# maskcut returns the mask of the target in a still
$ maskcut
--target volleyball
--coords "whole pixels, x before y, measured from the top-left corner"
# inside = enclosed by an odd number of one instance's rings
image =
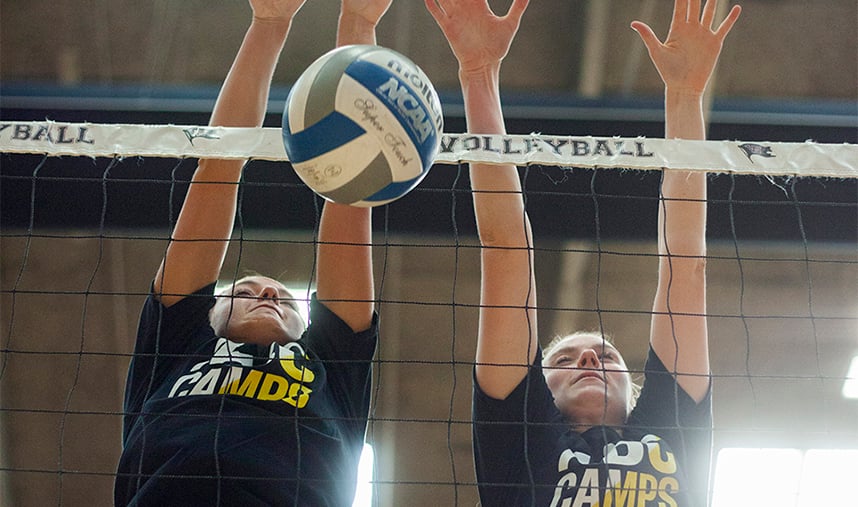
[[[417,65],[396,51],[376,45],[352,45],[338,48],[323,55],[308,67],[294,84],[287,97],[282,123],[283,142],[288,157],[300,179],[316,193],[333,202],[365,207],[377,206],[397,200],[418,185],[428,172],[439,150],[443,123],[440,101],[431,82]]]

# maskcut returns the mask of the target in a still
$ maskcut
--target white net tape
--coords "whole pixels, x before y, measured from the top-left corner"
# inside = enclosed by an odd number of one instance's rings
[[[648,170],[675,169],[756,175],[858,178],[858,145],[850,144],[670,140],[653,138],[594,137],[590,136],[444,134],[436,163],[482,162],[487,163],[539,164],[548,166],[623,168]],[[232,128],[195,126],[70,123],[48,121],[0,123],[0,152],[45,154],[53,156],[202,158],[288,160],[283,147],[280,128]]]

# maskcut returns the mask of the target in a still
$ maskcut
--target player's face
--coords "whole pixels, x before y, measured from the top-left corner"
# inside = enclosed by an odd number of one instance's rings
[[[305,325],[298,311],[297,302],[282,284],[270,278],[261,276],[253,276],[238,280],[231,290],[218,297],[210,315],[211,324],[217,335],[225,337],[237,342],[269,345],[274,342],[282,344],[298,340],[303,332]]]
[[[543,368],[547,383],[554,397],[555,403],[560,410],[573,424],[587,427],[597,425],[620,426],[625,422],[632,393],[630,375],[621,354],[598,334],[571,335],[557,344],[543,361]]]

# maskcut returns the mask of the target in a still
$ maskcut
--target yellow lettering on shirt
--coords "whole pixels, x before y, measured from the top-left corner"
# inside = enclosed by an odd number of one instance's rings
[[[285,378],[271,374],[265,374],[257,398],[261,400],[282,400],[287,394],[289,387],[289,382]]]
[[[627,471],[625,475],[625,479],[622,485],[618,484],[613,488],[606,491],[603,505],[606,507],[624,507],[634,505],[636,492],[638,487],[637,482],[638,473],[634,471]]]
[[[237,372],[236,378],[220,389],[219,394],[223,394],[227,392],[230,394],[252,398],[255,396],[262,376],[262,372],[255,370],[250,370],[244,380],[245,381],[241,381],[241,368],[234,367],[231,371],[233,374]]]
[[[628,470],[610,469],[608,487],[600,502],[598,491],[599,469],[586,469],[579,485],[577,475],[571,472],[564,475],[557,487],[551,506],[556,507],[653,507],[679,507],[673,495],[679,489],[679,483],[675,477],[669,476],[659,478],[651,474]]]
[[[309,400],[309,396],[312,390],[305,385],[294,382],[290,384],[289,389],[288,396],[281,400],[298,408],[303,408]]]
[[[308,368],[298,367],[295,363],[295,355],[293,350],[288,349],[284,352],[286,356],[280,360],[281,368],[292,378],[300,382],[307,383],[312,383],[315,378],[314,372]]]
[[[648,456],[651,464],[658,472],[666,474],[672,474],[676,473],[677,467],[676,461],[673,453],[667,452],[662,453],[662,449],[660,443],[661,439],[652,435],[648,435],[642,440],[648,449]]]
[[[646,507],[649,501],[656,498],[658,481],[653,475],[641,473],[639,477],[637,507]]]

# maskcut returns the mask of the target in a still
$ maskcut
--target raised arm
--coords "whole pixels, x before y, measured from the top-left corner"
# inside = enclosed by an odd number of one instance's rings
[[[372,270],[371,231],[371,209],[363,208],[325,202],[320,225],[317,270],[317,297],[355,331],[361,331],[370,327],[374,306],[374,282]],[[375,27],[389,7],[392,0],[342,0],[340,17],[338,23],[337,46],[356,44],[376,44]]]
[[[501,399],[506,397],[522,380],[535,356],[537,345],[536,301],[531,230],[525,210],[518,171],[513,165],[499,165],[471,164],[470,173],[476,219],[481,245],[481,302],[476,359],[476,378],[482,390],[490,396]],[[518,29],[521,18],[528,4],[528,0],[514,0],[506,16],[499,17],[492,12],[486,0],[425,0],[426,6],[444,33],[459,63],[459,77],[462,88],[468,132],[478,134],[505,134],[499,90],[499,76],[501,64]]]
[[[705,273],[706,237],[706,175],[698,172],[664,171],[662,182],[658,224],[659,277],[653,308],[650,339],[653,349],[668,369],[676,374],[678,383],[694,400],[701,401],[708,391],[710,374],[706,309],[706,278]],[[717,28],[713,28],[718,0],[707,0],[703,7],[701,0],[675,0],[674,12],[667,40],[662,44],[647,24],[636,21],[631,25],[640,35],[665,85],[665,134],[666,138],[705,139],[703,95],[718,59],[725,38],[741,13],[740,6],[734,6],[726,18]]]
[[[193,177],[164,258],[154,281],[154,290],[166,307],[174,304],[190,293],[218,279],[233,227],[239,179],[244,161],[204,159],[200,161]],[[222,87],[210,120],[210,126],[257,127],[263,122],[272,76],[295,14],[306,0],[250,0],[253,17],[242,44]]]

